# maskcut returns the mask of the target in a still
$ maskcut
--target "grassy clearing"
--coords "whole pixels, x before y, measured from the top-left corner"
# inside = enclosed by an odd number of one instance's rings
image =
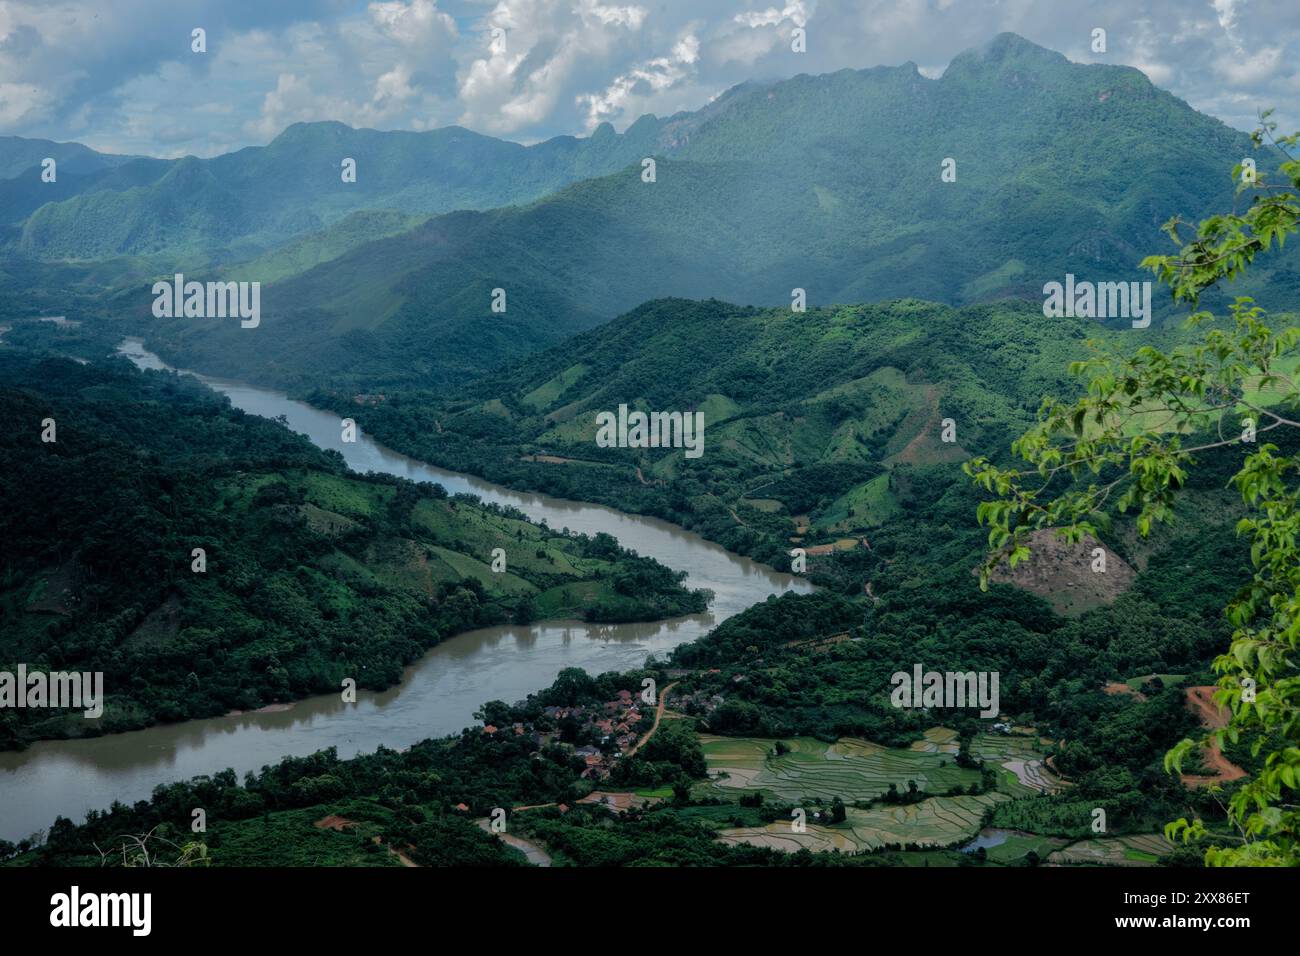
[[[569,367],[522,397],[521,403],[533,409],[538,410],[551,405],[563,392],[580,379],[587,372],[589,367],[581,362]]]
[[[1063,838],[1048,837],[1028,832],[989,828],[979,831],[974,844],[984,849],[985,857],[989,862],[1002,865],[1014,865],[1024,862],[1032,852],[1039,862],[1044,860],[1053,852],[1066,846],[1070,841]]]
[[[894,516],[898,509],[898,503],[890,487],[891,476],[887,473],[854,487],[831,503],[826,510],[814,519],[814,526],[828,531],[878,527]]]
[[[1140,691],[1145,683],[1157,677],[1165,686],[1177,686],[1188,676],[1184,674],[1148,674],[1129,678],[1123,682],[1132,690]]]

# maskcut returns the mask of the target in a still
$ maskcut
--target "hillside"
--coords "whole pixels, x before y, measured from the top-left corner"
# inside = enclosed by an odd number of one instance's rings
[[[309,398],[351,415],[388,444],[451,468],[478,473],[505,484],[651,513],[699,530],[727,547],[785,566],[791,544],[820,545],[855,539],[897,515],[915,470],[942,464],[952,480],[969,454],[1001,454],[1013,434],[1031,422],[1043,395],[1069,390],[1065,368],[1100,330],[1084,319],[1045,320],[1040,309],[1011,302],[958,309],[917,300],[792,312],[667,298],[649,302],[614,321],[465,387],[454,400],[414,391],[392,393],[382,406],[354,406],[348,395],[321,388]],[[703,455],[692,459],[681,449],[598,447],[596,415],[623,405],[646,411],[703,412],[705,424]],[[954,442],[943,441],[942,420],[955,422]]]
[[[793,288],[805,289],[810,304],[883,300],[904,295],[961,305],[1015,296],[1041,302],[1043,284],[1071,272],[1094,281],[1142,279],[1135,263],[1168,244],[1158,227],[1175,212],[1192,218],[1230,202],[1232,165],[1252,150],[1249,137],[1193,110],[1131,68],[1079,64],[1007,33],[984,48],[958,55],[940,79],[927,79],[910,64],[737,87],[699,113],[633,123],[623,138],[657,155],[656,182],[643,182],[637,153],[616,172],[575,183],[528,206],[438,216],[409,232],[377,240],[263,290],[265,324],[253,335],[219,321],[153,321],[144,296],[123,304],[155,347],[179,364],[294,386],[324,377],[373,387],[412,384],[446,387],[660,296],[712,297],[763,305],[789,304]],[[1300,293],[1300,274],[1284,261],[1258,282],[1290,300]],[[508,294],[505,314],[489,309],[495,287]],[[956,182],[940,181],[944,159],[957,160]]]
[[[980,497],[960,468],[974,454],[1005,461],[1011,441],[1033,421],[1045,395],[1071,396],[1078,387],[1067,366],[1107,339],[1118,348],[1169,344],[1182,333],[1157,330],[1105,332],[1085,319],[1045,319],[1039,309],[1012,301],[956,308],[914,300],[793,312],[671,299],[650,302],[614,321],[464,387],[454,400],[414,389],[389,392],[382,404],[357,405],[349,393],[318,388],[307,399],[355,419],[380,441],[428,461],[505,484],[661,517],[783,570],[792,566],[792,548],[803,548],[811,580],[844,593],[878,599],[894,580],[954,573],[971,577],[987,543],[973,516]],[[1091,572],[1091,548],[1064,550],[1052,544],[1007,580],[1051,599],[1058,612],[1073,616],[1113,602],[1150,578],[1198,607],[1207,607],[1209,589],[1192,592],[1152,565],[1153,547],[1122,523],[1101,535],[1114,569],[1103,584]],[[1242,509],[1224,487],[1228,472],[1206,470],[1179,513],[1174,541],[1188,561],[1239,566],[1232,528]],[[629,410],[703,414],[703,453],[693,458],[685,448],[600,447],[597,414]]]
[[[394,846],[417,865],[519,865],[521,844],[554,866],[613,866],[640,863],[719,866],[1028,865],[1050,852],[1105,850],[1119,863],[1191,860],[1197,849],[1176,849],[1158,836],[1164,820],[1193,808],[1218,830],[1221,811],[1210,796],[1187,791],[1159,768],[1163,753],[1192,723],[1177,674],[1136,694],[1108,695],[1103,680],[1172,664],[1195,671],[1216,640],[1196,617],[1142,600],[1065,625],[1033,602],[972,594],[956,579],[928,583],[923,601],[911,587],[863,620],[861,606],[834,594],[788,595],[756,605],[673,652],[667,665],[596,676],[568,668],[550,686],[514,704],[486,701],[475,718],[483,723],[453,736],[341,760],[333,750],[282,761],[240,781],[231,770],[158,788],[150,801],[90,814],[83,825],[57,819],[44,842],[0,843],[0,862],[16,866],[101,866],[96,848],[151,829],[173,836],[193,805],[208,808],[211,822],[204,838],[212,865],[397,865]],[[1005,714],[997,727],[960,711],[905,711],[888,705],[889,671],[920,654],[926,662],[952,659],[1002,672]],[[611,709],[646,720],[633,692],[648,675],[662,688],[672,716],[620,757],[600,721]],[[986,826],[1015,828],[1015,840],[969,857],[957,851]],[[507,808],[509,840],[501,840],[481,825],[496,808]],[[1095,805],[1108,808],[1107,837],[1098,841],[1090,828]],[[799,835],[789,825],[792,807],[806,808],[809,827]]]
[[[104,716],[92,721],[60,711],[4,709],[0,716],[0,750],[40,738],[106,733],[339,691],[344,677],[375,690],[396,684],[404,667],[447,636],[477,627],[538,619],[643,620],[703,610],[705,597],[682,589],[679,575],[648,558],[632,557],[606,536],[568,536],[527,522],[522,515],[462,495],[450,499],[440,487],[349,473],[338,459],[272,422],[242,413],[192,380],[116,366],[86,366],[6,348],[0,352],[0,446],[5,462],[0,491],[6,506],[0,518],[0,669],[103,671],[106,697]],[[505,550],[506,568],[493,570],[494,548]],[[54,442],[41,441],[47,418],[55,422]],[[204,570],[194,569],[194,548],[203,549]]]

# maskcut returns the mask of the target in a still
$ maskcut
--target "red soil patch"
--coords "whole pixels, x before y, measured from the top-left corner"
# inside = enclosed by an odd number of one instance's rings
[[[314,826],[318,828],[335,830],[340,832],[356,825],[354,822],[336,814],[330,814],[315,822]]]
[[[1204,726],[1214,729],[1225,727],[1230,721],[1231,713],[1214,702],[1213,695],[1217,688],[1213,686],[1197,686],[1186,689],[1187,704],[1198,716]]]
[[[659,798],[642,797],[632,792],[595,791],[577,801],[582,804],[593,804],[603,806],[617,813],[623,813],[637,806],[648,806],[659,802]]]
[[[1223,754],[1218,741],[1213,741],[1203,752],[1203,761],[1214,773],[1210,775],[1182,775],[1180,779],[1185,787],[1196,787],[1228,782],[1243,778],[1247,775],[1243,769],[1229,761]],[[1198,686],[1185,689],[1187,706],[1199,717],[1203,725],[1212,729],[1226,727],[1232,715],[1227,709],[1219,707],[1213,700],[1214,686]]]
[[[1146,696],[1125,683],[1119,682],[1109,682],[1102,689],[1104,693],[1110,696],[1121,695],[1127,695],[1135,697],[1138,701],[1146,701]]]
[[[842,538],[832,543],[812,546],[805,548],[807,555],[822,555],[834,553],[840,551],[854,550],[865,540]]]

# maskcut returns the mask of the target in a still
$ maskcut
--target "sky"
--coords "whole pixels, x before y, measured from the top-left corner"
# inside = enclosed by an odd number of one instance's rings
[[[639,116],[697,109],[736,83],[914,61],[925,75],[938,76],[954,55],[1010,30],[1077,61],[1133,65],[1196,108],[1246,131],[1254,128],[1258,110],[1275,106],[1282,133],[1300,128],[1300,3],[1295,0],[742,0],[149,0],[0,0],[0,134],[80,141],[102,151],[167,157],[212,155],[269,141],[294,121],[339,120],[357,127],[422,130],[454,124],[527,144],[559,134],[584,135],[605,120],[622,130]],[[1095,29],[1106,30],[1106,52],[1092,51]],[[805,52],[791,50],[794,29],[805,30]],[[193,30],[203,29],[206,51],[194,52]]]

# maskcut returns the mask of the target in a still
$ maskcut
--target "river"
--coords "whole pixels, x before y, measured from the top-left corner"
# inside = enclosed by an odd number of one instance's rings
[[[720,621],[776,593],[813,590],[807,581],[742,558],[673,524],[604,507],[520,492],[425,464],[388,449],[360,433],[355,443],[341,442],[340,418],[272,390],[196,375],[242,410],[265,417],[285,416],[291,430],[307,435],[317,446],[338,450],[352,469],[439,483],[451,493],[470,492],[488,501],[513,506],[535,521],[590,534],[607,531],[626,547],[688,573],[687,586],[712,590],[716,596],[707,613],[654,623],[599,625],[571,622],[494,627],[466,633],[443,642],[406,670],[401,684],[381,693],[359,692],[356,704],[343,704],[337,694],[307,699],[281,710],[191,721],[96,738],[39,742],[22,752],[0,753],[0,838],[15,841],[51,824],[57,814],[81,821],[87,810],[147,798],[156,785],[233,767],[239,774],[334,745],[343,758],[384,745],[400,749],[428,737],[454,733],[471,724],[476,707],[489,700],[515,701],[549,684],[563,668],[577,666],[594,673],[635,668],[648,657],[703,635]],[[136,339],[125,339],[118,351],[143,369],[167,368]]]

